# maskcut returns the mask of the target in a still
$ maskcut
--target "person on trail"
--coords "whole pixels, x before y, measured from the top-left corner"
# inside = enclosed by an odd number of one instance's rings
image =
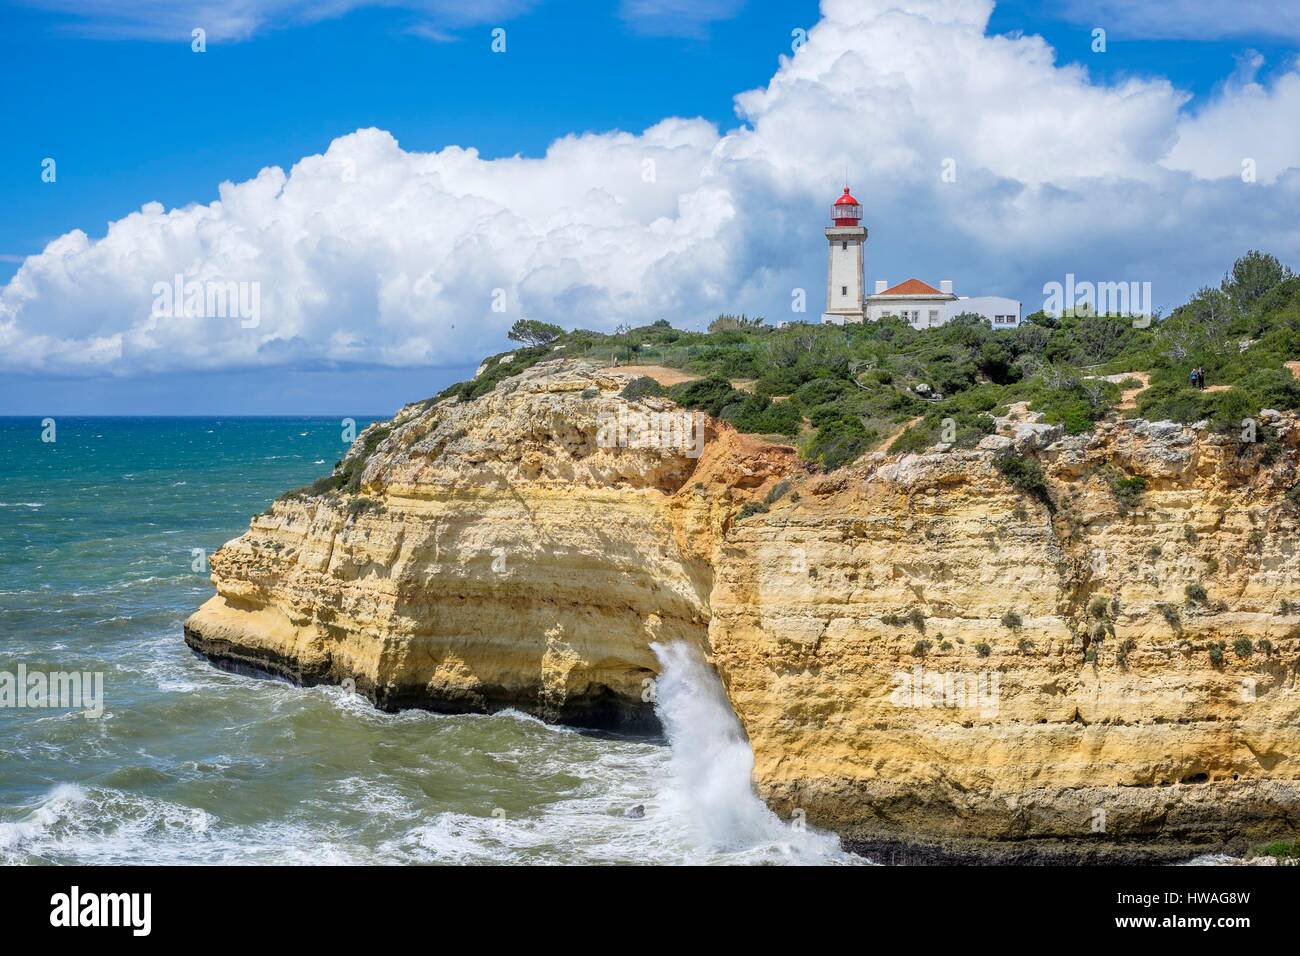
[[[1196,388],[1200,388],[1200,371],[1199,367],[1195,367],[1190,371],[1189,378],[1191,387]]]
[[[1203,367],[1198,367],[1197,372],[1197,385],[1198,389],[1203,390],[1205,389],[1206,377]]]

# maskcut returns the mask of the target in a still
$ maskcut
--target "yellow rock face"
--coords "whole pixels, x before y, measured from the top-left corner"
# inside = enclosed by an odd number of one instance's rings
[[[793,462],[793,451],[709,430],[701,457],[690,457],[684,448],[602,448],[598,428],[630,407],[616,396],[628,379],[548,367],[523,377],[471,404],[403,409],[366,465],[356,494],[286,498],[254,520],[248,532],[213,555],[211,566],[218,593],[186,623],[189,643],[217,660],[269,669],[306,683],[350,681],[383,707],[419,706],[454,711],[517,707],[553,720],[600,726],[655,723],[648,685],[658,669],[650,643],[685,639],[703,647],[707,639],[714,541],[732,510],[732,488],[755,487]],[[677,415],[670,403],[650,397],[639,410]]]
[[[699,458],[680,447],[611,447],[606,425],[620,414],[674,413],[660,398],[630,404],[617,397],[627,377],[575,364],[547,362],[472,403],[406,407],[390,424],[367,431],[343,465],[357,491],[281,500],[211,559],[217,594],[187,622],[187,641],[215,659],[275,670],[303,682],[351,680],[381,706],[483,711],[511,705],[556,720],[603,726],[653,723],[648,684],[657,671],[652,641],[691,640],[709,652],[755,750],[755,784],[775,809],[839,831],[850,843],[876,852],[899,843],[940,855],[1113,855],[1134,844],[1167,856],[1246,842],[1300,827],[1300,644],[1300,512],[1283,494],[1297,482],[1297,426],[1289,415],[1266,418],[1253,446],[1169,423],[1111,422],[1092,435],[1067,438],[1012,421],[982,449],[868,459],[831,475],[808,475],[792,452],[710,423]],[[1054,507],[1012,487],[993,462],[1000,446],[1038,444]],[[739,513],[781,481],[781,495],[766,512]],[[1148,488],[1125,499],[1113,480],[1142,475]]]

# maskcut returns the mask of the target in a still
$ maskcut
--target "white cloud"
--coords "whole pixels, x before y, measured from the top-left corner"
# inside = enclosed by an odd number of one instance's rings
[[[1290,71],[1278,76],[1270,88],[1260,84],[1255,77],[1263,62],[1261,55],[1253,52],[1241,60],[1238,72],[1228,81],[1217,99],[1179,123],[1179,139],[1164,163],[1170,168],[1191,171],[1200,178],[1239,177],[1250,168],[1260,182],[1272,183],[1289,168],[1295,167],[1300,156],[1300,58],[1292,62]]]
[[[131,372],[342,363],[400,366],[464,363],[497,346],[505,329],[520,315],[595,329],[663,318],[697,326],[722,309],[787,317],[793,288],[805,287],[811,316],[824,304],[826,214],[845,168],[867,210],[869,278],[954,278],[959,293],[1024,295],[1029,311],[1042,284],[1070,272],[1093,281],[1153,281],[1156,304],[1175,305],[1249,247],[1265,248],[1300,266],[1300,143],[1282,132],[1295,114],[1295,70],[1262,91],[1246,79],[1225,85],[1219,99],[1189,115],[1185,95],[1160,78],[1098,85],[1079,67],[1060,68],[1042,39],[985,36],[990,3],[980,0],[826,1],[822,20],[766,86],[736,98],[743,126],[723,134],[702,120],[668,119],[643,132],[565,137],[537,159],[483,160],[470,148],[407,153],[385,131],[363,130],[337,139],[326,153],[239,184],[223,184],[218,203],[168,211],[153,203],[114,223],[101,240],[70,232],[27,261],[0,294],[0,367],[16,370]],[[175,275],[260,284],[261,325],[245,330],[236,319],[153,319],[151,288]],[[1260,183],[1230,175],[1228,137],[1235,148],[1260,157]],[[506,313],[492,311],[494,289],[505,289]],[[956,183],[940,179],[948,159],[955,161]]]

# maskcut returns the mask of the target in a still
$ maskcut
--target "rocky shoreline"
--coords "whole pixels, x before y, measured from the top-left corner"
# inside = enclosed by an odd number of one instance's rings
[[[574,726],[653,730],[654,642],[691,641],[713,661],[755,751],[754,785],[776,812],[834,830],[855,851],[909,856],[915,861],[1172,861],[1246,846],[1300,829],[1300,511],[1286,493],[1299,482],[1300,429],[1292,415],[1261,415],[1262,440],[1249,445],[1199,426],[1111,419],[1089,435],[1067,436],[1016,406],[977,447],[895,456],[876,453],[830,475],[810,471],[792,450],[709,421],[701,452],[601,440],[609,417],[674,412],[666,398],[622,399],[629,375],[579,362],[549,361],[504,382],[475,401],[413,404],[363,435],[336,471],[340,487],[285,496],[210,559],[217,592],[185,625],[186,643],[218,663],[262,669],[302,684],[350,682],[378,707],[482,712],[511,707]],[[1040,462],[1049,498],[1016,487],[997,464],[1008,453]]]

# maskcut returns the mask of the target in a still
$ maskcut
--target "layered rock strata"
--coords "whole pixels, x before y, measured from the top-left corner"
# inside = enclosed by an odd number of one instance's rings
[[[356,489],[283,498],[211,559],[216,594],[186,624],[188,643],[218,661],[256,666],[304,683],[351,681],[380,706],[478,712],[513,706],[552,720],[591,726],[652,726],[653,642],[690,640],[711,657],[755,750],[755,784],[774,809],[838,831],[851,846],[910,858],[1007,859],[1182,857],[1300,829],[1300,512],[1286,493],[1296,485],[1300,429],[1291,415],[1263,414],[1255,443],[1169,423],[1108,421],[1090,435],[1066,437],[1019,408],[979,448],[890,457],[879,452],[830,475],[811,473],[791,450],[708,422],[700,456],[667,425],[677,412],[664,398],[621,399],[628,376],[577,363],[544,363],[472,402],[413,405],[362,435],[340,467]],[[1018,489],[997,462],[1013,453],[1042,463],[1048,495]]]

